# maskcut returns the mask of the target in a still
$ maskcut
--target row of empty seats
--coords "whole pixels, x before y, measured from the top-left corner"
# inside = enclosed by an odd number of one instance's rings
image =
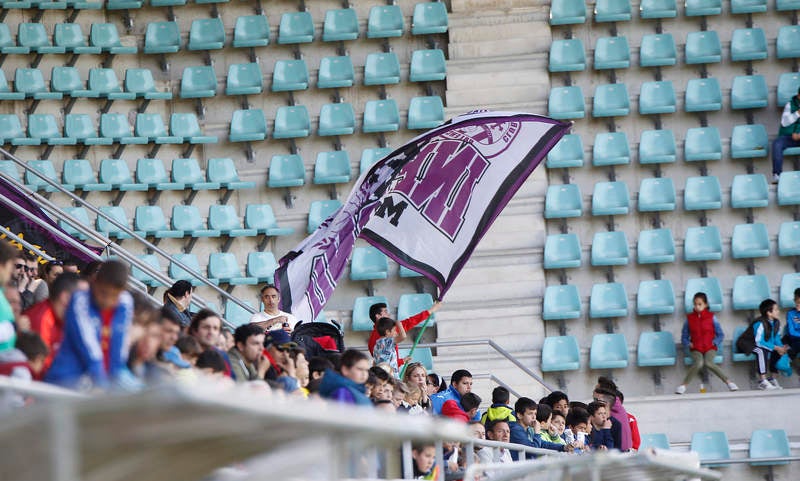
[[[29,9],[52,10],[61,10],[70,9],[81,10],[88,9],[96,10],[101,9],[104,4],[100,1],[66,0],[62,1],[30,0],[1,0],[0,7],[7,9]]]
[[[789,464],[790,461],[777,459],[791,457],[791,446],[786,432],[782,429],[760,429],[752,432],[749,441],[748,456],[751,466],[769,466]],[[698,454],[701,463],[731,459],[730,444],[726,433],[718,431],[710,432],[696,432],[692,434],[690,450]],[[670,441],[665,433],[648,433],[641,436],[640,450],[647,448],[670,449]],[[728,463],[710,463],[711,466],[724,467]]]
[[[90,28],[89,42],[87,42],[80,23],[60,23],[55,25],[52,43],[43,23],[19,23],[17,29],[17,38],[15,42],[7,23],[0,23],[0,53],[5,54],[62,54],[66,53],[85,54],[98,54],[102,53],[119,54],[134,54],[138,52],[138,46],[123,46],[115,23],[93,23]]]

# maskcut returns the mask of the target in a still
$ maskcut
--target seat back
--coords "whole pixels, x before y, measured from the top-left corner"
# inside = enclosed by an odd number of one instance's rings
[[[776,101],[776,106],[781,109],[786,105],[797,92],[800,87],[800,73],[792,72],[780,74],[778,82]]]
[[[586,22],[586,3],[582,0],[554,0],[551,4],[549,21],[551,25],[558,25],[581,24]]]
[[[741,174],[735,176],[732,183],[731,192],[731,207],[736,208],[743,208],[766,207],[769,202],[769,185],[764,174]]]
[[[412,18],[412,35],[418,35],[439,34],[446,33],[448,28],[448,19],[446,5],[441,2],[423,2],[416,4]]]
[[[720,86],[718,80],[713,77],[708,78],[691,79],[687,82],[687,86],[685,94],[685,105],[684,107],[687,112],[716,111],[721,109],[722,105],[722,96]]]
[[[719,37],[716,31],[710,30],[694,32],[687,34],[685,49],[685,58],[687,64],[695,64],[718,63],[721,61],[721,46]]]
[[[625,368],[628,364],[628,352],[626,340],[623,334],[597,334],[593,336],[590,351],[590,369],[606,369]]]
[[[153,114],[139,113],[136,118],[135,129],[135,135],[140,136],[147,137],[152,139],[158,137],[164,137],[168,136],[167,128],[160,114]]]
[[[37,68],[18,68],[15,72],[15,91],[24,93],[29,96],[38,93],[48,91],[41,71]]]
[[[440,81],[446,79],[446,62],[444,52],[440,49],[429,49],[425,50],[415,50],[412,55],[409,78],[410,82]]]
[[[641,434],[641,441],[639,449],[644,450],[648,448],[653,448],[669,450],[670,446],[668,438],[666,434],[662,433],[650,433],[646,434]]]
[[[627,294],[623,284],[619,283],[606,283],[602,284],[594,284],[592,288],[590,299],[590,317],[595,318],[622,317],[628,315],[628,303]]]
[[[637,258],[639,264],[675,262],[675,245],[671,229],[662,229],[644,230],[640,231],[637,246]]]
[[[125,160],[121,159],[102,159],[100,166],[99,179],[101,183],[104,183],[114,185],[128,184],[133,183],[131,172]]]
[[[79,188],[84,185],[97,182],[97,180],[94,169],[87,159],[65,159],[62,176],[65,184],[75,185]]]
[[[100,133],[102,137],[117,139],[131,136],[131,128],[126,115],[119,113],[106,113],[101,115],[100,126]]]
[[[547,168],[559,168],[582,167],[584,160],[584,150],[582,141],[580,135],[576,134],[568,134],[563,136],[548,154],[546,164]]]
[[[268,185],[270,187],[282,187],[303,186],[305,177],[305,169],[302,158],[297,154],[291,154],[287,155],[277,155],[273,156],[270,163]]]
[[[310,120],[307,108],[301,104],[296,106],[283,106],[278,108],[276,115],[273,134],[273,137],[277,139],[284,138],[295,138],[308,136],[310,131]]]
[[[173,113],[170,118],[170,130],[173,136],[182,137],[184,139],[202,135],[197,117],[194,113]]]
[[[615,181],[613,182],[599,182],[595,184],[592,200],[592,215],[626,215],[629,211],[630,197],[626,182]]]
[[[228,280],[232,278],[241,277],[241,270],[238,264],[235,254],[228,252],[214,252],[209,255],[208,272],[209,278],[214,279]]]
[[[731,61],[743,61],[762,60],[767,58],[767,42],[764,30],[760,28],[734,29],[731,39]]]
[[[97,132],[91,119],[88,114],[67,114],[65,117],[65,136],[82,140],[88,138],[97,136]]]
[[[263,110],[259,109],[247,109],[245,110],[238,110],[234,111],[230,127],[231,141],[237,141],[237,137],[255,135],[261,138],[266,137],[267,128],[266,121]]]
[[[700,177],[691,177],[687,178],[684,191],[684,209],[689,211],[694,210],[712,210],[721,208],[721,188],[719,183],[719,179],[715,176],[702,176]]]
[[[547,236],[544,248],[544,260],[543,264],[545,269],[577,268],[581,266],[581,247],[576,233],[569,233],[567,234],[552,234]]]
[[[630,50],[627,37],[622,36],[616,37],[604,37],[598,38],[595,45],[594,60],[594,70],[615,69],[624,69],[630,67]]]
[[[760,429],[752,432],[750,440],[749,451],[749,457],[754,459],[763,458],[774,458],[787,457],[791,456],[791,450],[788,438],[786,432],[782,429]],[[770,462],[764,462],[750,463],[755,466],[762,465],[784,465],[790,463],[787,461],[774,461]]]
[[[767,106],[768,102],[768,90],[765,78],[761,75],[746,75],[742,76],[736,76],[733,80],[731,91],[731,101],[730,105],[732,109],[748,109],[763,108]]]
[[[379,38],[398,37],[402,36],[404,27],[404,21],[402,11],[398,5],[375,5],[370,10],[367,25],[367,38]]]
[[[558,218],[579,217],[582,215],[583,203],[581,192],[577,184],[563,184],[561,185],[552,185],[548,187],[545,198],[545,218]]]
[[[726,433],[718,431],[716,432],[697,432],[693,433],[691,441],[690,450],[698,455],[701,462],[707,460],[727,459],[730,458],[730,450]]]
[[[616,231],[612,232],[599,232],[595,233],[592,241],[591,256],[591,262],[593,266],[625,265],[628,263],[629,253],[627,238],[623,231]]]
[[[579,39],[561,39],[553,40],[550,45],[548,69],[552,72],[584,71],[586,67],[586,57],[583,42]]]
[[[638,208],[639,212],[671,211],[675,210],[676,200],[676,193],[672,179],[668,177],[663,177],[659,178],[648,178],[642,180],[639,189]]]
[[[38,23],[20,23],[18,26],[18,45],[28,47],[35,49],[52,45],[46,32],[44,24]]]
[[[769,139],[764,124],[746,124],[734,126],[731,136],[731,158],[749,158],[766,157],[769,149]]]
[[[796,221],[794,222],[783,222],[780,227],[778,237],[778,254],[781,256],[796,256],[800,255],[800,221]]]
[[[100,46],[104,51],[108,51],[113,47],[121,46],[120,37],[115,23],[92,23],[90,31],[90,43],[94,46]]]
[[[368,133],[397,131],[399,128],[399,111],[395,99],[385,99],[383,100],[371,100],[366,103],[363,120],[363,132]]]
[[[262,282],[274,283],[274,273],[278,266],[277,262],[272,252],[249,252],[247,259],[247,276],[255,278]]]
[[[252,316],[252,313],[237,304],[228,298],[225,303],[225,320],[237,327],[249,323]],[[248,301],[244,301],[245,304],[252,308],[252,302]]]
[[[208,225],[210,229],[225,231],[242,228],[242,223],[233,205],[211,205],[209,208]]]
[[[177,52],[180,48],[180,31],[177,22],[171,21],[163,21],[161,22],[152,22],[148,23],[145,35],[145,43],[144,47],[145,53],[162,53]]]
[[[48,160],[30,160],[25,163],[31,168],[48,179],[60,184],[59,179],[52,161]],[[54,191],[55,189],[43,179],[39,177],[29,170],[26,170],[25,177],[26,184],[33,190],[47,189],[49,191]]]
[[[141,97],[148,93],[156,92],[157,91],[151,69],[144,68],[128,68],[125,73],[125,90],[128,92],[134,93],[138,96]]]
[[[264,15],[245,15],[237,18],[234,29],[233,47],[250,47],[265,46],[269,44],[270,29],[267,17]]]
[[[564,87],[556,87],[551,89],[548,100],[548,116],[558,119],[570,119],[583,118],[585,115],[585,104],[582,90],[580,86],[568,86]]]
[[[30,137],[44,140],[63,137],[58,126],[54,115],[50,114],[30,114],[28,117],[28,136]]]
[[[684,158],[687,162],[696,161],[720,160],[722,155],[721,137],[719,131],[716,127],[700,127],[688,129],[684,140]]]
[[[646,82],[641,85],[639,101],[639,110],[640,114],[659,114],[674,113],[676,110],[676,96],[672,81],[654,81],[652,82]]]
[[[198,163],[197,159],[193,158],[175,158],[172,163],[171,172],[172,180],[178,183],[185,184],[191,187],[193,184],[205,182],[205,178]]]
[[[313,41],[314,35],[314,23],[310,12],[287,12],[282,15],[279,27],[278,44],[289,44],[308,43]]]
[[[169,182],[169,176],[162,160],[154,158],[141,158],[137,160],[136,173],[136,179],[138,183],[146,184],[152,188],[157,184]]]
[[[675,136],[672,130],[646,130],[641,133],[639,147],[639,164],[673,163],[676,159],[676,152],[677,150]]]
[[[368,55],[365,61],[364,74],[364,85],[377,85],[396,84],[400,82],[400,69],[399,60],[396,53],[392,52],[376,52]]]
[[[73,49],[76,47],[83,47],[87,46],[86,38],[82,31],[81,24],[77,23],[59,23],[55,25],[53,36],[55,45],[67,48],[68,49]]]
[[[732,257],[736,259],[745,258],[769,257],[770,253],[770,243],[766,225],[762,223],[750,223],[746,224],[739,224],[734,227],[731,244]]]
[[[392,152],[391,148],[386,147],[384,148],[368,148],[363,150],[360,161],[360,174],[363,174],[370,167],[376,162],[380,160]]]
[[[304,90],[308,88],[309,82],[309,75],[307,66],[304,60],[301,59],[297,60],[277,60],[274,67],[273,76],[272,91],[289,91]]]
[[[443,103],[441,97],[437,96],[427,96],[423,97],[413,97],[409,105],[407,128],[411,130],[428,129],[434,128],[444,123],[445,115]]]
[[[543,320],[552,320],[575,319],[581,317],[581,301],[578,291],[577,286],[569,284],[564,284],[560,285],[554,285],[546,287],[543,299],[543,309],[542,316]]]
[[[722,249],[720,232],[717,226],[695,226],[687,229],[684,241],[684,259],[687,261],[701,261],[722,260]]]
[[[191,205],[175,205],[172,209],[171,225],[173,230],[179,231],[183,231],[185,235],[191,234],[191,231],[201,230],[206,228],[205,223],[201,216],[200,212],[197,206]]]
[[[398,303],[398,310],[397,319],[406,319],[425,310],[429,310],[434,304],[431,294],[427,293],[419,293],[417,294],[404,294],[400,296]],[[435,321],[435,314],[431,314],[428,323],[429,325],[433,325]]]
[[[800,57],[800,27],[796,25],[786,25],[779,29],[776,41],[776,49],[778,59],[792,58],[796,58]]]
[[[216,94],[217,84],[217,78],[212,66],[191,66],[184,69],[181,82],[180,98],[191,98],[212,97]]]
[[[779,302],[782,308],[791,308],[795,307],[794,297],[794,293],[797,288],[800,288],[800,273],[787,273],[782,276],[779,295]]]
[[[707,277],[703,278],[691,278],[686,281],[684,300],[686,314],[693,311],[693,298],[695,294],[701,292],[707,294],[709,310],[713,312],[720,312],[723,308],[723,301],[722,290],[719,281],[716,277]]]
[[[188,46],[189,50],[202,50],[219,49],[223,47],[225,42],[225,30],[221,17],[214,18],[202,18],[193,20],[190,29]]]
[[[272,207],[268,204],[248,204],[245,211],[245,227],[253,229],[264,230],[278,227],[276,218]]]
[[[593,102],[593,117],[602,117],[625,116],[630,113],[630,97],[626,85],[617,83],[618,84],[608,84],[596,86]]]
[[[355,129],[355,116],[352,104],[347,103],[324,104],[320,110],[319,121],[318,135],[322,136],[333,135],[348,135],[353,133]]]
[[[640,281],[637,293],[637,313],[640,315],[663,315],[675,313],[675,296],[673,286],[671,281],[667,279]],[[673,346],[672,350],[674,354],[674,343],[670,333],[670,341]]]
[[[110,237],[128,237],[129,235],[120,228],[111,223],[108,219],[102,216],[98,215],[96,222],[96,229]],[[99,210],[108,217],[129,228],[130,226],[126,212],[121,206],[100,206]]]
[[[324,18],[322,39],[326,42],[352,40],[356,40],[359,35],[359,29],[358,20],[355,9],[351,8],[345,8],[343,9],[333,9],[327,10]]]
[[[737,276],[734,280],[732,295],[733,310],[757,310],[762,300],[770,298],[770,288],[766,275],[758,275],[745,275]]]
[[[337,211],[342,205],[341,201],[335,200],[312,201],[309,211],[309,215],[307,227],[307,233],[311,234],[329,217]]]
[[[89,90],[95,91],[100,93],[100,95],[107,95],[111,93],[118,93],[123,91],[119,80],[114,70],[110,68],[92,68],[89,73],[89,77],[88,86]]]
[[[315,165],[314,176],[314,182],[318,184],[341,183],[349,182],[351,177],[350,160],[348,152],[343,151],[320,152],[317,157]]]
[[[388,277],[388,260],[386,255],[373,246],[359,247],[353,250],[351,264],[350,279],[355,281],[385,279]]]
[[[626,165],[630,163],[630,149],[627,134],[624,132],[612,132],[608,133],[599,133],[595,136],[593,148],[593,165],[598,166],[621,165]]]
[[[544,339],[542,347],[541,356],[542,361],[541,368],[543,372],[552,372],[572,370],[576,370],[580,368],[580,350],[577,340],[574,336],[549,336]]]
[[[232,158],[210,158],[207,162],[207,177],[209,182],[216,182],[221,184],[225,184],[233,182],[238,182],[239,178],[237,170]]]
[[[637,350],[637,365],[641,367],[647,367],[670,366],[675,365],[677,358],[677,351],[675,341],[671,332],[665,331],[657,332],[642,332],[639,338]]]
[[[642,36],[639,56],[640,62],[640,66],[645,67],[672,66],[676,64],[677,60],[677,52],[675,42],[671,33],[663,33],[661,34],[651,34]],[[674,6],[674,0],[667,0],[673,2]]]
[[[354,69],[351,57],[346,56],[326,57],[321,59],[318,73],[317,88],[340,88],[353,86],[354,80]]]
[[[229,95],[244,94],[255,94],[260,93],[263,89],[263,76],[259,64],[254,62],[241,64],[230,64],[227,77],[226,93]]]
[[[383,296],[371,296],[369,297],[357,297],[354,302],[351,327],[353,331],[371,331],[374,326],[372,321],[369,316],[369,309],[373,304],[382,303],[388,305],[388,299]]]

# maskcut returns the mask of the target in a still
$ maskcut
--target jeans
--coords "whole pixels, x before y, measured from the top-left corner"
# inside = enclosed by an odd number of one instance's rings
[[[772,150],[773,174],[779,174],[782,172],[783,164],[783,149],[791,147],[796,147],[800,146],[800,142],[793,140],[791,135],[780,135],[773,141]]]

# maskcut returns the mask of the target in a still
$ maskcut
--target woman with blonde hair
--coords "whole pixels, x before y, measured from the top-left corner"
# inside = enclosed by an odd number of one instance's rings
[[[419,387],[421,394],[419,405],[425,412],[432,412],[432,405],[428,394],[427,387],[428,378],[425,366],[419,362],[412,362],[406,366],[403,375],[403,381],[408,385],[413,385]]]

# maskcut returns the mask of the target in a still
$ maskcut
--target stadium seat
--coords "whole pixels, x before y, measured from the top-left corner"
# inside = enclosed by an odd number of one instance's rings
[[[124,191],[147,191],[147,185],[136,183],[134,181],[127,163],[122,159],[102,159],[98,177],[99,183],[111,185],[112,189]]]
[[[105,217],[98,215],[96,219],[96,227],[98,231],[110,238],[123,239],[131,238],[131,235],[121,229],[113,224]],[[130,226],[126,212],[121,206],[100,206],[99,209],[103,214],[130,229]]]
[[[263,89],[263,77],[259,63],[251,62],[253,63],[235,64],[231,64],[228,70],[225,95],[256,95],[262,93]]]
[[[654,448],[667,450],[671,449],[667,435],[663,433],[650,433],[648,434],[641,434],[641,438],[639,450],[643,451],[649,448]]]
[[[595,89],[593,101],[593,117],[604,117],[625,116],[630,113],[630,99],[627,88],[625,84],[616,83],[612,84],[598,85]]]
[[[307,137],[310,133],[310,118],[306,107],[302,105],[294,106],[282,106],[277,109],[273,133],[273,138],[278,139],[286,139]]]
[[[312,202],[310,206],[307,228],[307,233],[311,234],[316,231],[319,226],[329,217],[335,213],[343,204],[337,200],[322,200]]]
[[[603,284],[593,284],[590,299],[590,318],[598,318],[623,317],[628,315],[628,303],[627,294],[624,285],[620,283],[607,283]]]
[[[640,281],[637,293],[637,315],[660,315],[673,314],[675,310],[675,295],[671,281],[667,279],[656,280]]]
[[[252,316],[252,313],[237,304],[228,298],[225,303],[225,320],[237,327],[249,323]],[[252,308],[252,303],[249,301],[242,301],[247,305]]]
[[[446,79],[446,62],[443,50],[439,49],[429,49],[427,50],[415,50],[412,54],[410,67],[409,80],[414,82],[440,81]]]
[[[244,285],[253,285],[257,284],[257,279],[252,277],[242,276],[241,270],[235,254],[227,252],[226,253],[214,252],[209,255],[208,271],[209,281],[215,284]]]
[[[705,293],[708,298],[709,310],[713,312],[720,312],[723,308],[723,299],[722,290],[718,279],[714,277],[706,277],[702,278],[691,278],[686,281],[684,300],[685,313],[693,312],[693,297],[696,293],[701,292]]]
[[[616,181],[614,182],[599,182],[595,184],[592,199],[592,215],[627,215],[629,211],[630,196],[626,182]]]
[[[406,267],[401,265],[399,271],[398,270],[400,278],[419,278],[423,277],[423,275],[417,272]]]
[[[375,163],[383,158],[392,152],[391,148],[385,147],[387,148],[373,148],[363,149],[360,161],[360,166],[359,175],[361,175]]]
[[[641,85],[639,100],[639,113],[644,115],[647,114],[661,114],[674,113],[676,110],[676,97],[672,81],[655,81],[651,82],[646,82]]]
[[[628,138],[625,132],[611,132],[609,133],[599,133],[595,136],[593,148],[593,166],[626,165],[630,163],[630,151]]]
[[[731,61],[744,61],[763,60],[768,57],[766,36],[763,29],[759,28],[746,28],[744,29],[737,29],[733,31],[731,42]]]
[[[710,30],[706,31],[692,32],[687,34],[685,49],[685,60],[687,64],[701,64],[718,63],[722,61],[721,45],[719,37],[716,31]]]
[[[136,115],[135,132],[135,136],[146,138],[148,142],[159,144],[178,144],[183,142],[183,138],[169,135],[167,128],[160,114],[150,114],[140,113]]]
[[[744,76],[736,76],[733,80],[731,91],[731,108],[735,110],[742,109],[753,109],[766,107],[768,103],[768,91],[765,79],[762,75],[746,75]]]
[[[719,15],[722,10],[722,0],[686,0],[685,5],[685,16],[706,16]]]
[[[201,216],[200,212],[197,206],[191,205],[175,205],[172,209],[171,227],[173,231],[181,232],[182,237],[202,238],[200,237],[219,237],[222,233],[216,229],[207,229],[205,220]]]
[[[717,79],[713,77],[708,78],[692,79],[688,80],[685,95],[685,103],[684,110],[687,112],[704,112],[721,110],[722,106],[722,95],[719,83]]]
[[[731,207],[736,208],[750,208],[767,207],[769,203],[769,185],[764,174],[741,174],[734,177],[731,189]]]
[[[591,249],[591,264],[594,266],[604,266],[627,265],[629,258],[629,252],[627,238],[623,231],[616,231],[612,232],[596,232],[593,237]]]
[[[586,58],[583,44],[581,40],[573,38],[574,39],[565,39],[553,40],[550,45],[548,70],[551,72],[558,72],[581,71],[585,70],[586,66]]]
[[[626,37],[604,37],[597,39],[594,52],[594,70],[615,69],[624,69],[630,67],[630,51],[628,42]]]
[[[800,273],[787,273],[782,276],[779,295],[779,302],[782,308],[795,308],[794,294],[795,290],[800,287]]]
[[[154,22],[148,23],[145,35],[144,52],[148,54],[157,54],[174,53],[180,51],[180,30],[177,22],[171,21],[164,21],[160,22]]]
[[[18,182],[21,182],[21,178],[20,173],[16,166],[14,162],[10,160],[0,160],[0,172],[10,177]]]
[[[766,157],[769,149],[769,139],[764,125],[760,124],[735,125],[731,135],[731,158],[749,158]]]
[[[684,140],[684,160],[688,162],[721,160],[722,156],[721,136],[717,127],[699,127],[688,129]]]
[[[732,338],[732,362],[744,362],[749,361],[751,362],[756,359],[755,354],[751,353],[743,353],[738,349],[737,344],[738,339],[747,328],[749,326],[738,326],[734,331]],[[791,306],[794,306],[793,301]]]
[[[299,59],[297,60],[280,60],[276,61],[273,73],[271,90],[274,92],[285,91],[293,91],[306,90],[309,85],[309,75],[307,66],[305,60]]]
[[[766,275],[742,275],[735,277],[732,292],[732,306],[734,310],[757,310],[762,301],[771,297],[770,289]]]
[[[61,54],[65,53],[65,47],[53,46],[46,31],[44,23],[19,23],[17,41],[19,46],[28,49],[39,54]]]
[[[674,185],[671,178],[667,177],[665,178],[652,178],[642,179],[639,190],[638,205],[639,212],[673,211],[676,205],[676,195]]]
[[[637,259],[639,264],[666,263],[674,262],[675,258],[675,245],[671,229],[640,230],[637,246]]]
[[[321,107],[317,135],[322,136],[330,136],[349,135],[355,133],[355,115],[352,104],[348,103],[334,103],[332,104],[326,104]]]
[[[544,339],[541,352],[541,368],[542,372],[552,372],[576,370],[580,369],[580,350],[577,340],[574,336],[549,336]]]
[[[125,73],[125,91],[133,94],[138,98],[142,98],[150,100],[168,100],[172,98],[172,91],[160,91],[156,89],[154,78],[150,69],[136,68],[128,68]]]
[[[364,68],[364,85],[381,85],[396,84],[400,82],[400,70],[399,61],[396,53],[392,52],[378,52],[367,55]]]
[[[28,137],[32,139],[38,139],[41,144],[54,145],[76,145],[77,139],[63,136],[54,115],[50,114],[30,114],[28,117],[28,123],[27,127],[28,133]]]
[[[353,331],[370,331],[374,328],[373,323],[369,316],[369,310],[372,305],[379,303],[388,304],[388,299],[383,296],[370,296],[368,297],[357,297],[354,302],[351,327]]]
[[[791,457],[791,447],[786,432],[782,429],[761,429],[753,431],[750,438],[749,455],[750,459]],[[789,461],[761,461],[749,463],[752,466],[762,466],[785,465],[789,464]]]
[[[781,174],[778,182],[777,195],[778,204],[782,206],[789,205],[800,205],[800,171],[786,171]]]
[[[92,68],[89,72],[88,89],[92,96],[96,96],[113,100],[121,99],[132,100],[136,98],[136,94],[131,92],[124,92],[120,82],[114,70],[109,68]]]
[[[137,160],[136,173],[136,182],[147,185],[148,189],[157,190],[173,190],[182,189],[184,185],[176,184],[171,182],[162,160],[151,158],[141,158]]]
[[[640,18],[645,19],[674,18],[677,16],[677,8],[675,0],[642,0],[640,4]]]
[[[443,34],[447,32],[448,26],[448,19],[446,6],[444,2],[435,1],[429,2],[421,2],[416,4],[413,12],[412,21],[412,27],[411,31],[413,35]]]
[[[255,182],[247,181],[241,181],[234,163],[231,158],[209,158],[207,165],[207,178],[209,182],[217,183],[223,188],[231,190],[246,189],[255,188]]]
[[[244,224],[246,229],[254,229],[258,234],[262,234],[270,237],[275,236],[291,235],[294,231],[294,228],[283,227],[279,227],[272,207],[268,204],[248,204],[245,211],[245,217]]]
[[[300,12],[287,12],[283,14],[279,25],[278,44],[292,44],[309,43],[313,41],[314,37],[314,23],[311,14],[305,10]]]
[[[194,19],[191,24],[188,43],[188,49],[193,51],[200,50],[215,50],[224,48],[225,43],[225,28],[220,16],[213,18],[204,18]]]
[[[576,134],[566,134],[561,139],[551,150],[548,154],[546,164],[546,168],[571,168],[583,166],[584,155],[583,144],[580,135]]]
[[[379,38],[402,37],[404,26],[404,21],[402,11],[398,5],[374,5],[370,10],[367,25],[367,38]]]
[[[595,334],[593,337],[590,352],[590,369],[619,369],[627,367],[628,363],[628,350],[626,340],[623,334]]]
[[[242,221],[238,215],[235,207],[231,205],[211,205],[209,208],[208,225],[209,229],[218,230],[224,235],[230,237],[250,237],[258,235],[256,229],[247,228],[243,228]]]
[[[277,262],[272,252],[249,252],[247,259],[247,263],[246,270],[247,276],[257,279],[257,283],[263,283],[274,284],[274,273],[278,266]]]
[[[716,432],[697,432],[693,433],[691,441],[690,450],[698,455],[701,462],[709,460],[721,460],[730,458],[730,452],[727,435],[724,432],[718,431]],[[713,464],[717,467],[728,466],[728,464]]]
[[[37,68],[17,68],[15,74],[14,86],[17,93],[23,93],[25,97],[40,100],[54,99],[57,100],[62,98],[62,93],[49,91],[43,77],[42,71]]]
[[[761,223],[750,223],[746,224],[739,224],[734,226],[731,242],[731,247],[732,257],[736,259],[750,258],[769,257],[770,253],[770,248],[768,232],[765,224]]]
[[[546,237],[544,249],[544,257],[543,264],[545,269],[553,269],[576,268],[581,266],[581,247],[577,235],[573,233],[567,234],[551,234]]]
[[[115,23],[92,23],[90,31],[90,45],[100,47],[102,51],[113,55],[120,54],[134,54],[138,52],[137,46],[123,46]]]
[[[327,184],[346,183],[350,182],[351,178],[350,159],[347,151],[341,150],[337,151],[321,152],[317,154],[314,171],[314,184]]]
[[[781,59],[794,58],[800,58],[800,26],[796,25],[786,25],[779,29],[776,41],[776,46],[777,58]]]
[[[297,154],[291,154],[287,155],[277,155],[273,156],[270,163],[267,186],[272,188],[287,187],[298,187],[304,185],[305,171],[302,158]]]
[[[385,99],[383,100],[371,100],[366,103],[363,118],[363,126],[362,131],[365,133],[390,132],[399,130],[399,113],[397,105],[394,99]]]
[[[4,72],[0,69],[0,100],[21,100],[25,98],[24,93],[12,92],[10,88]],[[60,91],[54,88],[53,88],[53,91]]]
[[[54,28],[53,40],[55,46],[64,48],[66,52],[77,54],[100,54],[102,50],[99,46],[88,46],[87,38],[84,34],[80,23],[57,23]]]
[[[4,144],[21,145],[38,145],[41,143],[36,139],[31,139],[26,136],[19,119],[16,114],[0,114],[0,143]]]
[[[53,164],[51,160],[28,160],[26,163],[32,170],[42,175],[53,182],[60,184],[60,180]],[[25,182],[28,188],[34,191],[56,192],[58,189],[48,183],[43,179],[34,174],[31,170],[26,170],[25,175]],[[74,186],[62,185],[62,187],[68,190],[74,190]]]
[[[631,20],[631,5],[629,0],[596,0],[594,13],[595,17],[595,22],[621,22]]]
[[[346,56],[326,57],[321,59],[318,73],[317,84],[317,88],[341,88],[353,86],[355,77],[353,64],[351,57]]]
[[[701,177],[691,177],[687,178],[684,192],[684,210],[692,211],[695,210],[713,210],[722,208],[722,197],[719,179],[715,176],[705,176]]]
[[[88,114],[66,114],[64,122],[64,129],[65,137],[75,138],[78,143],[89,145],[111,145],[114,139],[100,137],[98,134],[93,122]]]
[[[133,277],[144,284],[151,287],[162,287],[164,284],[153,276],[145,272],[134,265],[132,265],[131,269]],[[158,256],[154,254],[143,254],[136,257],[143,263],[146,264],[158,272],[163,272]]]
[[[790,101],[791,97],[795,96],[800,86],[800,73],[792,72],[780,74],[778,82],[776,101],[776,107],[782,110],[786,104]]]
[[[672,333],[667,331],[660,331],[658,332],[642,332],[639,338],[637,350],[637,365],[640,367],[653,367],[672,366],[676,364],[677,356],[676,344]]]
[[[148,140],[146,137],[136,136],[131,132],[131,128],[128,120],[127,115],[119,113],[106,113],[101,115],[99,132],[101,137],[111,139],[114,143],[127,144],[147,144]]]
[[[351,262],[350,279],[354,281],[361,281],[385,279],[388,277],[388,259],[386,255],[373,246],[358,247],[353,250]]]
[[[138,206],[135,211],[134,228],[137,234],[143,237],[168,238],[177,238],[182,237],[182,232],[172,230],[168,227],[166,219],[160,206]]]
[[[194,158],[177,158],[173,160],[171,168],[172,181],[183,185],[183,189],[200,190],[213,190],[221,188],[218,183],[206,181],[206,178],[199,166],[198,161]]]
[[[143,7],[144,1],[142,0],[108,0],[106,4],[106,9],[111,10],[118,10],[137,9]]]
[[[412,362],[418,362],[422,363],[425,368],[429,371],[433,371],[433,357],[432,353],[431,348],[424,348],[418,347],[415,348],[412,357],[411,355]],[[399,357],[403,359],[409,357],[410,349],[399,349]]]
[[[547,190],[545,200],[545,218],[549,219],[579,217],[582,215],[583,207],[583,200],[578,184],[564,184],[562,185],[550,185]]]
[[[650,67],[671,66],[677,64],[677,52],[675,42],[672,34],[667,33],[663,34],[652,34],[642,36],[639,53],[640,67]],[[671,0],[674,6],[674,0]]]
[[[677,149],[675,137],[672,130],[646,130],[641,133],[639,145],[639,163],[643,165],[675,162]]]
[[[238,48],[247,47],[251,48],[265,46],[269,45],[270,27],[266,15],[246,15],[237,18],[234,28],[234,36],[232,46]]]
[[[111,191],[111,185],[99,183],[95,174],[95,170],[87,159],[65,159],[62,171],[62,176],[64,184],[72,185],[78,190],[87,191]]]
[[[79,223],[85,226],[91,226],[91,223],[89,219],[88,213],[85,207],[64,207],[63,211],[73,217]],[[87,239],[87,236],[68,223],[67,221],[62,219],[58,221],[59,226],[69,235],[75,238],[82,240]]]
[[[5,54],[28,54],[30,51],[29,47],[17,46],[16,42],[10,31],[9,26],[5,23],[0,23],[0,53]]]
[[[230,128],[229,140],[232,142],[243,142],[264,140],[267,136],[267,125],[263,110],[259,109],[248,109],[244,110],[237,110],[233,112]]]
[[[213,66],[194,66],[185,68],[181,77],[180,98],[206,98],[215,96],[217,88],[217,78]]]
[[[565,87],[555,87],[550,90],[548,102],[548,115],[553,118],[558,119],[573,119],[584,118],[585,114],[585,107],[583,93],[580,86],[567,86]]]
[[[800,2],[797,0],[776,0],[776,11],[789,11],[800,10]]]
[[[173,113],[170,118],[170,131],[172,135],[182,138],[184,143],[195,144],[217,143],[218,139],[216,136],[209,136],[205,135],[201,132],[197,117],[194,113]]]
[[[553,320],[576,319],[581,316],[581,302],[578,291],[577,286],[569,284],[553,285],[546,287],[543,299],[543,305],[542,320]]]
[[[445,117],[444,107],[440,96],[425,96],[423,97],[415,97],[411,99],[408,110],[408,116],[407,129],[412,130],[425,130],[437,127],[445,121]]]
[[[731,13],[738,14],[763,13],[767,11],[767,0],[731,0]]]
[[[778,256],[800,256],[800,222],[783,222],[780,227],[778,238]]]
[[[684,258],[686,262],[699,261],[713,261],[722,259],[722,249],[720,232],[717,226],[696,226],[687,228],[684,241]]]
[[[428,310],[434,305],[433,297],[428,293],[420,293],[418,294],[405,294],[401,295],[398,302],[397,315],[397,320],[403,320],[418,314],[423,311]],[[432,326],[435,322],[435,314],[431,314],[428,324]]]
[[[553,0],[550,7],[550,12],[549,21],[550,25],[560,25],[583,24],[586,20],[586,3],[582,0]]]
[[[342,9],[335,9],[327,10],[324,18],[322,40],[326,42],[344,41],[357,39],[359,35],[359,26],[356,11],[352,8],[346,8]]]

